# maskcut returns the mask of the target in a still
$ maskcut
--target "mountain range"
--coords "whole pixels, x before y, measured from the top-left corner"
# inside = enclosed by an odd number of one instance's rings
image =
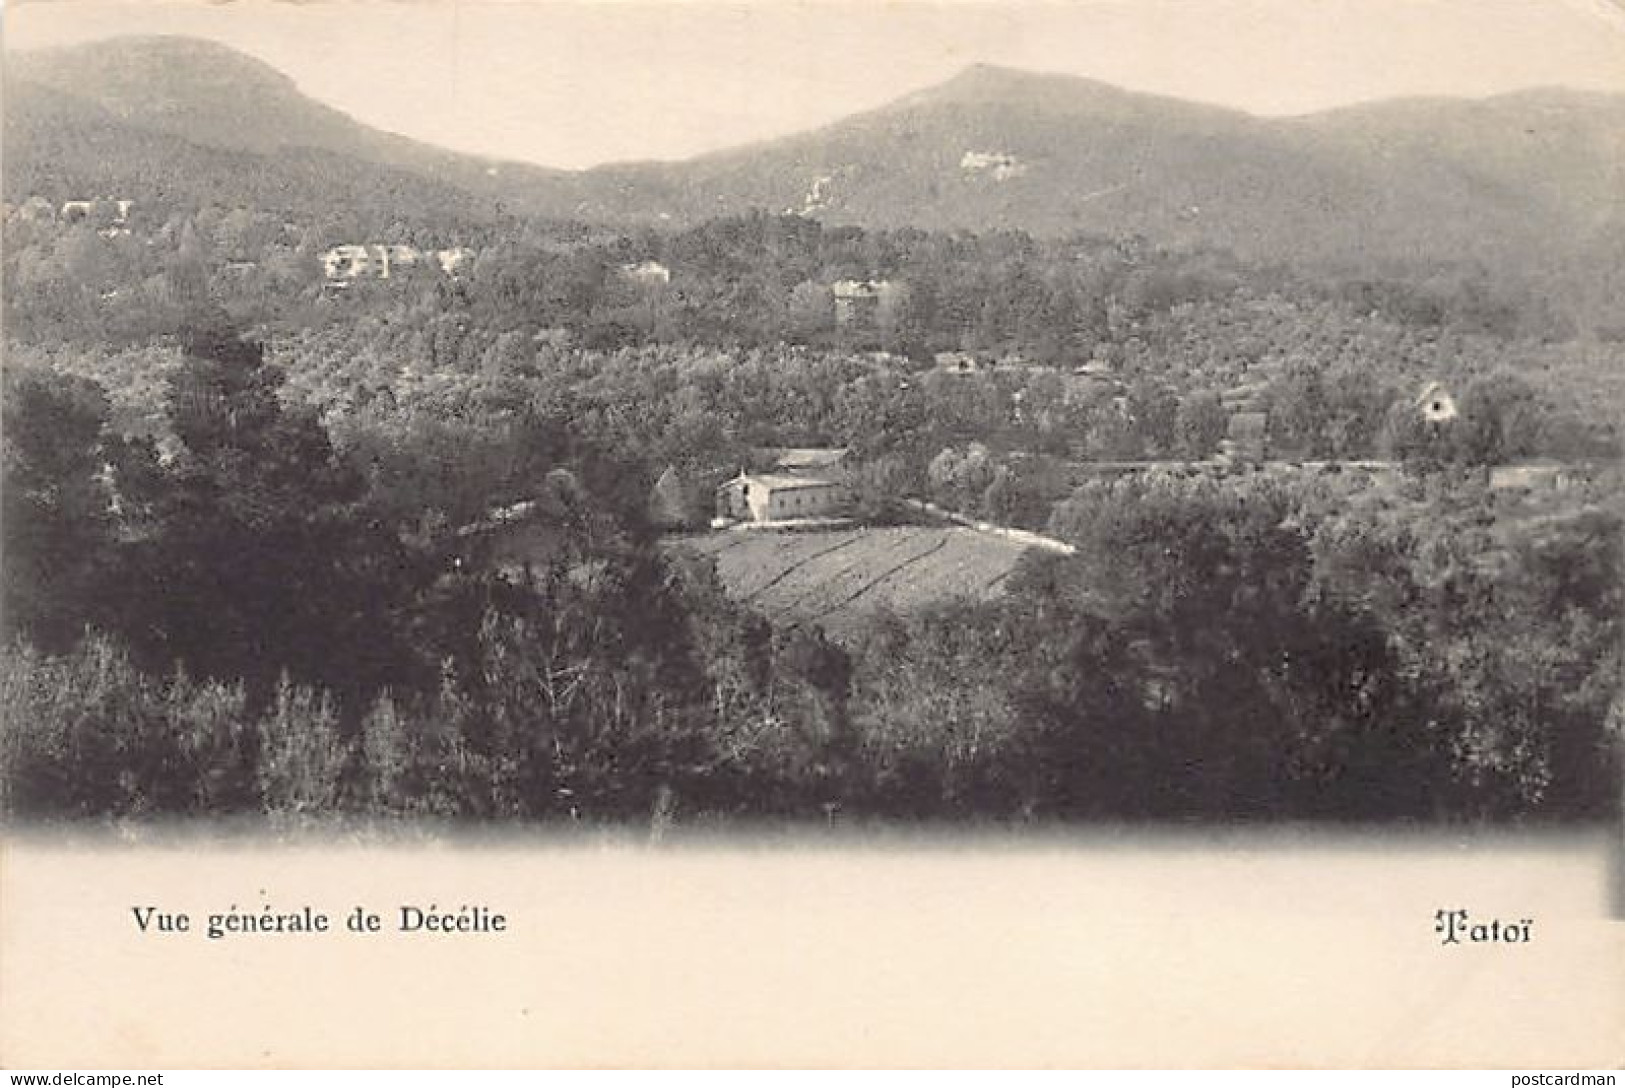
[[[198,201],[288,208],[398,205],[402,217],[442,215],[488,221],[507,214],[614,224],[681,224],[752,209],[805,214],[830,224],[1142,236],[1159,245],[1225,247],[1248,259],[1350,264],[1480,262],[1490,269],[1584,268],[1615,278],[1625,250],[1625,96],[1537,88],[1480,100],[1395,99],[1296,117],[1271,118],[1123,90],[1090,80],[977,65],[944,83],[813,131],[678,162],[631,163],[569,172],[457,154],[373,129],[303,94],[288,76],[219,44],[184,38],[128,38],[52,50],[8,53],[4,79],[4,163],[7,200],[38,191],[59,197],[161,192]]]

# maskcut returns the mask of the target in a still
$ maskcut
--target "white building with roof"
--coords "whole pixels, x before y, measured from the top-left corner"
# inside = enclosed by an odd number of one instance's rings
[[[850,490],[844,481],[811,476],[782,473],[743,473],[719,486],[716,496],[717,517],[733,520],[763,522],[838,517],[846,514],[850,505]]]
[[[647,287],[668,285],[671,280],[671,272],[668,266],[651,259],[621,265],[620,271],[622,276],[631,282]]]

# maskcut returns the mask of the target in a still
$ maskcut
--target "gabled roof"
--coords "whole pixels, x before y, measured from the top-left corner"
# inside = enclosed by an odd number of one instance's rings
[[[794,447],[790,448],[778,448],[764,451],[774,458],[773,464],[776,469],[791,471],[834,467],[844,461],[848,453],[848,449],[844,447]]]
[[[838,487],[842,486],[839,482],[815,477],[770,473],[743,474],[720,485],[719,490],[743,483],[762,487],[770,492],[794,490]]]

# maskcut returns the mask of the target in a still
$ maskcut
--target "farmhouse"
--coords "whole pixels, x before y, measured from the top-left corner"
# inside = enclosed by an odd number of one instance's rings
[[[716,495],[716,513],[719,518],[760,522],[813,518],[837,517],[847,513],[851,494],[845,482],[816,476],[781,473],[759,474],[743,474],[719,486]]]

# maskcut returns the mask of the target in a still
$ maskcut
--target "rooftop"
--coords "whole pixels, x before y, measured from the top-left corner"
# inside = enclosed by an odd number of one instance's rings
[[[814,477],[770,473],[743,474],[721,485],[725,487],[741,482],[761,486],[771,491],[837,487],[841,486],[838,482]]]
[[[837,465],[847,456],[848,450],[844,447],[791,447],[789,448],[775,448],[762,451],[773,458],[775,467],[780,469],[821,468]]]

